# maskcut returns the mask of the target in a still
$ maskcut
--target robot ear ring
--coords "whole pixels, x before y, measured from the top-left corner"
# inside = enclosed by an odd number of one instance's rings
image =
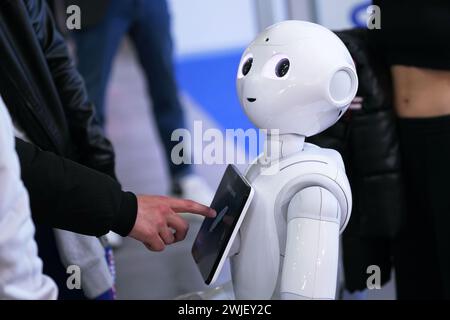
[[[356,72],[354,68],[348,67],[341,67],[336,70],[332,75],[329,82],[328,91],[328,97],[331,103],[338,108],[344,108],[348,106],[352,101],[356,95],[358,87],[358,80]]]

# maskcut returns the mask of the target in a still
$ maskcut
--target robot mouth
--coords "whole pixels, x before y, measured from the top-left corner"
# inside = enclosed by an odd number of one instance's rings
[[[258,99],[254,98],[248,98],[246,99],[250,102],[254,102]]]

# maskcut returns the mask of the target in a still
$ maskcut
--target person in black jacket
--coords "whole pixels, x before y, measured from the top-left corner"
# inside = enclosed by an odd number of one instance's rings
[[[0,90],[13,119],[17,134],[43,149],[57,153],[114,176],[114,155],[110,143],[102,136],[101,132],[92,121],[92,108],[87,101],[81,78],[75,73],[63,42],[53,28],[53,21],[48,13],[46,3],[38,1],[8,1],[1,2],[0,50],[2,74],[0,81]],[[104,256],[104,250],[98,239],[81,236],[38,224],[36,231],[36,239],[39,246],[39,253],[44,263],[44,271],[58,282],[61,298],[97,297],[112,287],[112,281]],[[83,292],[78,290],[68,291],[65,285],[65,268],[72,264],[78,264],[87,278],[96,279],[93,273],[98,273],[97,279],[103,279],[91,289],[90,284],[83,283]],[[88,271],[74,250],[85,245],[89,252],[90,265],[97,266]],[[40,193],[30,191],[30,198],[33,204],[35,195]]]
[[[382,286],[391,279],[392,269],[395,264],[396,240],[398,236],[405,208],[403,179],[401,169],[399,141],[396,118],[392,103],[391,79],[386,62],[369,40],[369,33],[367,29],[353,29],[336,33],[348,48],[356,65],[359,81],[357,97],[347,112],[336,125],[319,135],[312,137],[311,141],[321,146],[336,149],[342,154],[353,193],[353,203],[352,216],[342,239],[343,250],[344,288],[351,293],[358,293],[367,289],[368,267],[373,265],[380,266]]]
[[[16,148],[21,162],[22,177],[29,192],[33,218],[39,224],[38,237],[41,230],[48,233],[42,226],[46,225],[89,235],[99,236],[112,229],[122,235],[129,235],[145,243],[150,250],[161,251],[166,245],[183,239],[189,225],[175,212],[190,212],[206,215],[215,215],[211,209],[191,201],[149,196],[138,196],[122,191],[114,173],[114,153],[110,142],[104,137],[101,129],[95,121],[93,107],[88,101],[82,79],[77,72],[68,54],[66,46],[55,26],[46,4],[41,0],[5,0],[0,2],[0,92],[18,130],[23,132],[33,145],[18,139]],[[45,254],[45,248],[40,247],[40,255]],[[65,274],[65,270],[60,269],[59,274]],[[171,228],[177,230],[173,234]]]

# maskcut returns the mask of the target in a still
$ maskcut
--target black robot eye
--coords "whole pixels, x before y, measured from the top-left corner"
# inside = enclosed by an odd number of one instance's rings
[[[275,70],[277,77],[281,78],[285,76],[288,72],[290,67],[290,61],[286,58],[285,58],[278,62],[278,63],[276,66]]]
[[[244,64],[242,68],[242,72],[245,77],[250,71],[253,63],[253,58],[249,58]]]

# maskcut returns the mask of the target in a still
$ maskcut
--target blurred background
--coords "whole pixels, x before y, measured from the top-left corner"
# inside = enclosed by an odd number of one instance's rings
[[[168,0],[171,17],[171,27],[174,44],[174,60],[176,77],[179,87],[179,93],[186,115],[188,128],[196,120],[202,120],[204,129],[211,128],[239,128],[246,129],[252,126],[241,109],[235,91],[235,78],[242,52],[258,32],[270,25],[283,20],[296,19],[316,22],[334,30],[338,30],[359,26],[366,26],[366,9],[370,2],[366,0],[339,0],[339,7],[334,1],[319,0]],[[105,103],[107,116],[106,131],[113,143],[117,154],[117,173],[124,188],[139,194],[168,194],[170,189],[167,166],[157,132],[144,77],[129,41],[124,39],[114,63]],[[143,245],[128,238],[115,250],[118,298],[123,299],[172,299],[180,295],[206,289],[190,254],[190,249],[200,224],[199,220],[192,220],[187,240],[169,247],[162,253],[149,252]],[[212,189],[216,188],[226,165],[196,166],[195,171],[204,178]],[[394,299],[394,284],[390,283],[381,290],[370,290],[368,299]],[[229,268],[223,270],[219,283],[230,280]]]

